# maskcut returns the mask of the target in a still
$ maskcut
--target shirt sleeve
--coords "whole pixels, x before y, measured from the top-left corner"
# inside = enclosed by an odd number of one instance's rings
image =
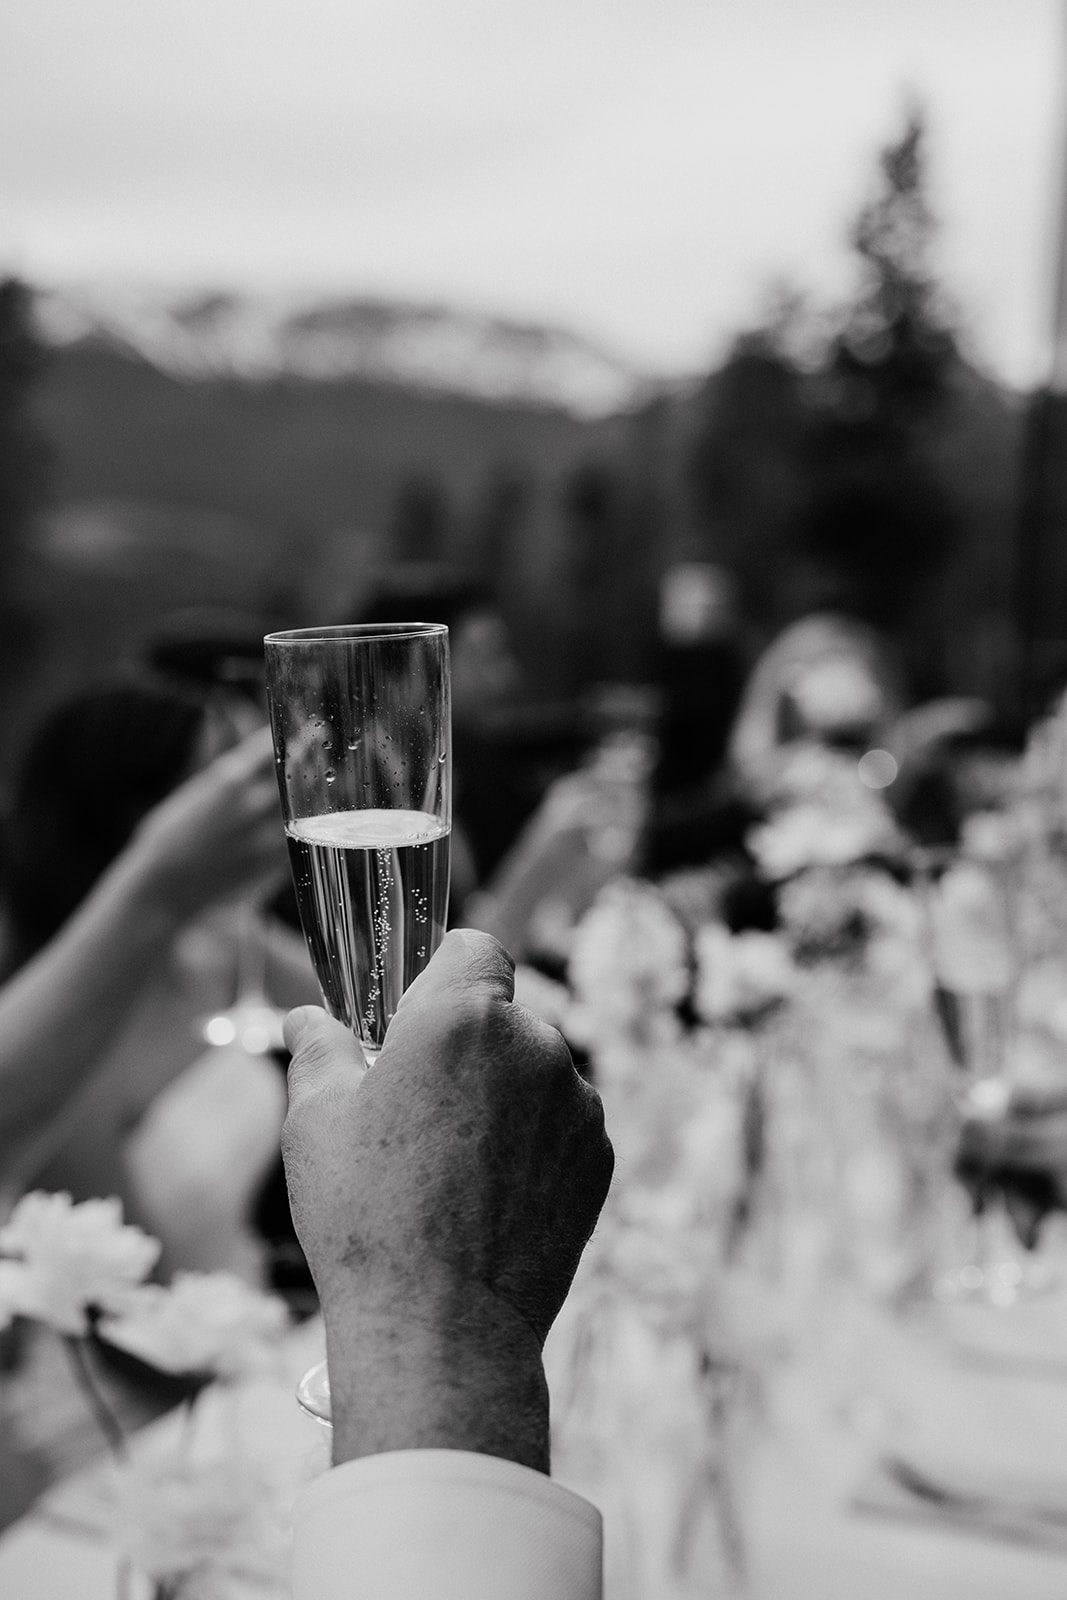
[[[540,1473],[499,1458],[453,1450],[408,1450],[369,1456],[334,1467],[305,1490],[295,1509],[292,1600],[602,1600],[602,1531],[600,1514],[593,1506]]]

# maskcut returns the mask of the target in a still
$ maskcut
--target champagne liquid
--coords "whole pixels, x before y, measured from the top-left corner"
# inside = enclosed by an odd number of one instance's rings
[[[369,1060],[375,1059],[404,990],[427,964],[444,934],[450,872],[450,829],[439,818],[426,813],[399,809],[342,812],[295,820],[286,828],[291,867],[303,930],[327,1010],[356,1033]]]

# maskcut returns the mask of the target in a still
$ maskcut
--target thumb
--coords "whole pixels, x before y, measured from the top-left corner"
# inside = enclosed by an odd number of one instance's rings
[[[438,950],[402,997],[398,1013],[407,1004],[409,1009],[419,1006],[425,1008],[438,1003],[452,993],[468,988],[484,987],[495,997],[506,1002],[512,1001],[514,994],[514,961],[497,938],[475,929],[455,928],[446,933]]]
[[[338,1076],[360,1080],[366,1069],[366,1062],[360,1045],[352,1032],[318,1006],[304,1005],[288,1013],[283,1024],[284,1041],[292,1057],[288,1073],[290,1102],[300,1093],[322,1090]]]

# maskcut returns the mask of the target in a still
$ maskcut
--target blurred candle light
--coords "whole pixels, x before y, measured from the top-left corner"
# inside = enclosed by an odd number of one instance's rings
[[[215,1046],[224,1046],[232,1043],[236,1037],[237,1029],[232,1017],[225,1015],[217,1015],[209,1019],[204,1026],[204,1036],[208,1043]]]

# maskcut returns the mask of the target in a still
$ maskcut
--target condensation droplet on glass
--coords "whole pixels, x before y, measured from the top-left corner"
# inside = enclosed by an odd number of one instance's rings
[[[438,763],[441,764],[445,762],[447,758],[447,751],[442,750],[438,757]]]
[[[327,769],[325,773],[325,780],[327,784],[334,784],[336,777],[336,772],[332,769]]]

